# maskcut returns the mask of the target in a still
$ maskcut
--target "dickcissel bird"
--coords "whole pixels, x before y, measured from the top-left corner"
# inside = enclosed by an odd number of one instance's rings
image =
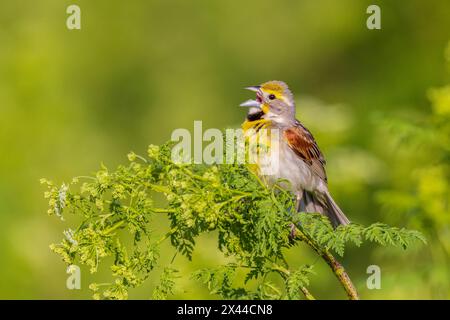
[[[296,197],[297,212],[318,213],[327,216],[334,227],[342,224],[346,225],[350,222],[332,198],[328,189],[324,157],[310,131],[296,119],[296,108],[293,95],[286,84],[280,81],[269,81],[261,85],[248,87],[246,89],[256,92],[256,99],[245,101],[241,106],[249,107],[247,118],[242,127],[246,138],[257,135],[263,128],[270,132],[277,128],[277,155],[266,155],[271,158],[265,159],[266,168],[259,167],[259,174],[268,184],[285,180],[289,182],[289,187]],[[277,166],[276,170],[270,170],[272,166]]]

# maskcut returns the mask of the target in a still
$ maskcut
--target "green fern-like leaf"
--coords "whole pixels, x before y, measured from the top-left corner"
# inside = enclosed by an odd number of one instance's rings
[[[412,230],[408,230],[404,228],[391,227],[385,224],[380,223],[376,223],[364,229],[364,235],[367,240],[377,243],[384,246],[389,245],[400,247],[404,249],[408,248],[411,244],[417,241],[424,243],[426,243],[426,239],[420,232]]]
[[[309,276],[314,273],[311,266],[307,266],[305,265],[300,267],[296,270],[290,273],[290,274],[286,281],[286,287],[287,297],[290,299],[300,299],[302,294],[300,288],[309,286]]]

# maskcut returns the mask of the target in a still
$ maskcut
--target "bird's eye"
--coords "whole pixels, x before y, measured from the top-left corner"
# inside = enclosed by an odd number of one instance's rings
[[[271,94],[268,96],[270,100],[273,100],[277,97],[273,94]]]

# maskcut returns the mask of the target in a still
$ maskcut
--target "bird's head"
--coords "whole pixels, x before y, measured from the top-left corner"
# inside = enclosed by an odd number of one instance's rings
[[[295,105],[293,96],[286,83],[279,81],[270,81],[260,85],[248,87],[246,89],[256,92],[256,99],[247,101],[241,104],[241,106],[250,107],[249,116],[256,113],[260,113],[261,117],[281,124],[290,122],[295,120]]]

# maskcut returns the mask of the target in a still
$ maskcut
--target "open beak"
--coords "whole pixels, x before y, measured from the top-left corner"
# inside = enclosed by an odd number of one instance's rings
[[[252,100],[252,99],[246,101],[241,104],[240,105],[240,106],[245,107],[254,107],[261,108],[261,101],[259,93],[260,93],[260,86],[252,86],[244,88],[246,89],[257,93],[257,98],[256,100]]]
[[[260,103],[258,101],[254,100],[250,100],[252,99],[248,100],[240,104],[241,107],[258,107],[258,108],[260,107]]]
[[[246,87],[245,89],[255,92],[258,92],[260,90],[261,86],[249,86],[251,87]]]

